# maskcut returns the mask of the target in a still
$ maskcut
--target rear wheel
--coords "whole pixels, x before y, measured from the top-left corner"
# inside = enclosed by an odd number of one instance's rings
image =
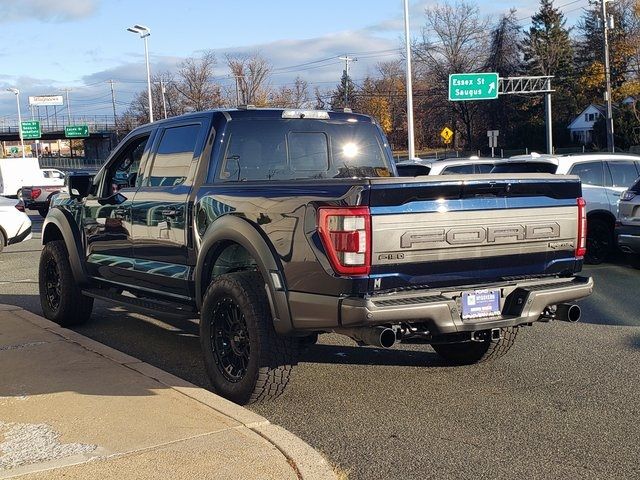
[[[274,329],[263,278],[256,272],[237,272],[219,276],[210,285],[203,300],[200,327],[200,337],[206,368],[214,389],[217,393],[239,404],[245,404],[272,399],[282,394],[290,379],[293,368],[297,361],[299,342],[297,338],[279,336]]]
[[[514,343],[517,335],[518,327],[507,327],[501,329],[502,338],[498,340],[491,340],[480,342],[469,342],[445,344],[432,344],[433,349],[445,360],[454,364],[461,365],[465,365],[484,362],[496,359],[505,355]]]
[[[90,317],[93,306],[93,298],[83,295],[75,280],[69,261],[69,255],[64,242],[57,240],[46,244],[41,253],[39,269],[39,289],[41,306],[45,317],[64,327],[79,325],[87,321]]]
[[[613,231],[608,222],[600,219],[595,219],[587,221],[587,252],[585,258],[585,262],[589,264],[600,264],[605,261],[613,249],[614,238],[613,237]]]

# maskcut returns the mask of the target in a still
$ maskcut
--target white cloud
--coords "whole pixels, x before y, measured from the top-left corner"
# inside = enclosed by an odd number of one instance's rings
[[[0,23],[5,23],[26,20],[38,20],[48,22],[62,22],[71,21],[91,16],[97,9],[99,0],[0,0]]]

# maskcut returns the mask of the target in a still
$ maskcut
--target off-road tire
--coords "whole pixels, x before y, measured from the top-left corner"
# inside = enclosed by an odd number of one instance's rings
[[[502,335],[502,339],[480,342],[470,342],[443,344],[432,344],[433,349],[444,359],[448,362],[458,365],[466,365],[491,361],[505,355],[514,343],[518,332],[518,327],[506,327],[501,329]]]
[[[210,284],[205,294],[201,311],[200,328],[200,338],[206,369],[215,392],[228,399],[239,404],[246,404],[273,399],[282,394],[289,382],[298,357],[299,343],[298,338],[279,336],[274,329],[264,281],[259,273],[246,271],[221,275]],[[240,370],[235,381],[229,378],[233,374],[223,368],[230,350],[247,352],[246,348],[238,347],[238,343],[249,347],[243,374]],[[239,319],[236,323],[243,325],[241,334],[226,343],[220,340],[224,335],[226,313],[225,309],[235,309]]]
[[[41,307],[46,318],[64,327],[76,326],[84,323],[90,318],[94,302],[94,298],[83,295],[74,278],[69,261],[69,255],[64,241],[58,240],[47,243],[44,247],[40,256],[39,273],[39,287]],[[59,280],[55,286],[49,268],[56,269]],[[52,300],[51,295],[57,296],[57,301]]]
[[[585,257],[585,263],[595,265],[603,263],[613,250],[614,240],[614,234],[610,224],[600,219],[594,219],[587,222],[587,251]]]

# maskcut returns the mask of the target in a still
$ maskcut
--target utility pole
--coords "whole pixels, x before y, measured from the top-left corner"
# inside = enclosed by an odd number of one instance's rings
[[[236,101],[236,108],[240,105],[240,101],[239,82],[239,76],[235,75],[234,74],[235,81]]]
[[[344,94],[344,101],[345,107],[348,107],[348,97],[349,73],[349,66],[350,62],[357,61],[357,58],[350,57],[346,55],[338,58],[345,61],[345,68],[344,73],[345,77]]]
[[[604,39],[604,52],[605,70],[606,90],[605,97],[607,109],[606,116],[607,144],[607,148],[609,152],[615,152],[613,127],[612,108],[611,88],[610,73],[609,50],[608,39],[609,19],[613,20],[613,17],[608,17],[606,9],[606,4],[608,0],[601,0],[602,6],[602,16]]]
[[[68,125],[71,125],[71,119],[70,106],[69,95],[70,89],[67,88],[62,90],[66,95],[67,112],[68,118]]]
[[[166,96],[165,98],[166,91],[162,77],[160,80],[161,91],[163,106],[164,119],[167,119]]]
[[[406,82],[407,110],[408,149],[409,160],[413,160],[415,157],[415,148],[414,127],[413,108],[412,81],[411,56],[409,18],[409,11],[408,0],[404,0],[404,18],[406,69]]]
[[[116,138],[119,136],[116,109],[115,97],[114,84],[114,80],[112,79],[110,80],[109,80],[111,92],[112,106],[113,110],[114,122],[115,132]]]

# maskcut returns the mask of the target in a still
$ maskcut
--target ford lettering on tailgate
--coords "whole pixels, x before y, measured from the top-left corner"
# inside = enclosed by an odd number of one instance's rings
[[[449,228],[434,228],[421,231],[407,231],[400,237],[400,248],[411,248],[417,245],[425,247],[437,247],[443,244],[454,245],[475,245],[495,243],[517,240],[532,240],[551,239],[560,237],[560,226],[557,222],[539,224],[514,224],[485,227],[477,226]]]

